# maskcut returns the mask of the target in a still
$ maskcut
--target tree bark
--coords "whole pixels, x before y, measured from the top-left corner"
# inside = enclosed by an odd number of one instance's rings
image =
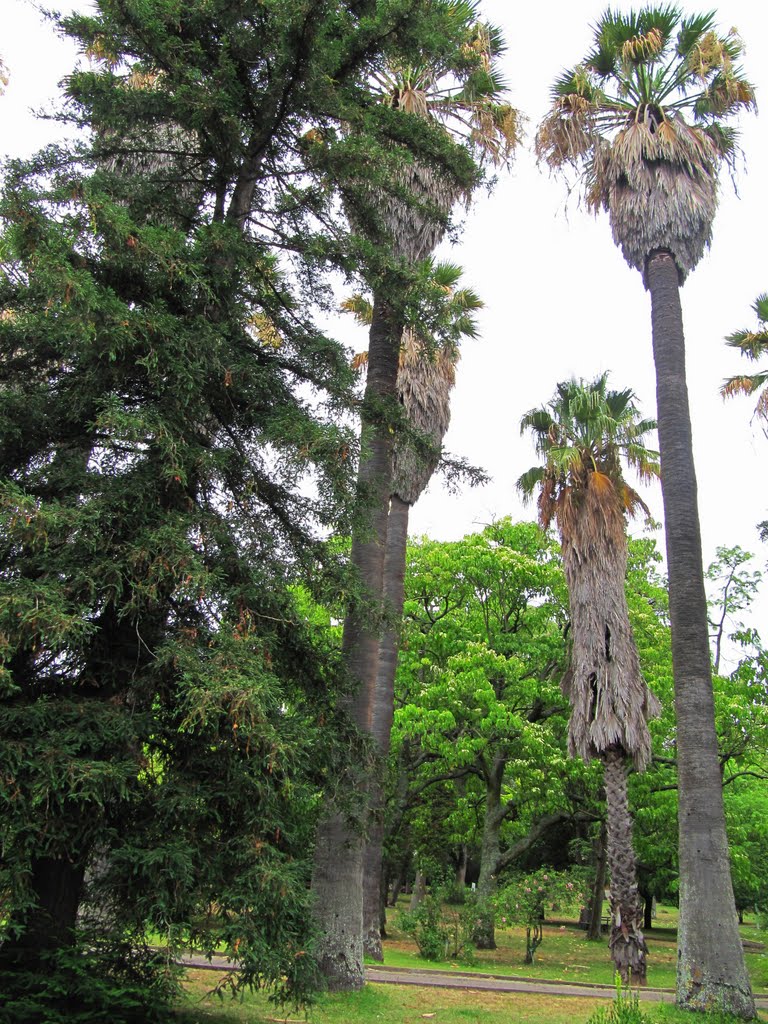
[[[461,893],[463,895],[466,885],[466,875],[468,863],[468,852],[466,844],[460,844],[457,862],[454,875],[454,889],[457,894]]]
[[[384,566],[392,469],[392,436],[386,413],[387,402],[395,399],[401,328],[387,304],[375,300],[369,339],[368,371],[361,421],[363,440],[358,479],[358,496],[370,509],[369,521],[353,537],[351,560],[358,573],[362,593],[348,610],[344,625],[342,645],[350,675],[360,685],[350,703],[351,716],[360,730],[376,737],[377,702],[376,697],[379,638],[384,575]],[[329,805],[318,829],[312,885],[315,899],[315,915],[321,935],[317,961],[330,991],[355,990],[363,986],[363,839],[361,829],[351,824],[345,814]],[[346,783],[365,800],[367,781],[352,768]]]
[[[641,930],[642,906],[637,883],[635,858],[632,840],[633,830],[627,795],[627,767],[623,750],[614,747],[603,754],[605,788],[607,808],[606,824],[607,842],[607,857],[610,873],[611,924],[609,946],[614,963],[623,983],[645,985],[647,981],[647,947]]]
[[[656,369],[657,412],[668,568],[677,731],[680,909],[678,941],[677,1002],[682,1007],[700,1010],[715,1008],[749,1019],[756,1015],[738,928],[732,887],[718,755],[695,473],[685,365],[685,348],[677,269],[671,254],[662,250],[648,258],[645,276],[652,303],[653,350]]]
[[[380,769],[374,773],[370,781],[370,822],[364,855],[363,902],[363,941],[365,954],[378,961],[383,961],[380,921],[380,900],[382,860],[382,846],[385,832],[384,819],[384,771],[389,750],[394,710],[394,689],[399,647],[400,623],[404,602],[404,585],[408,523],[410,506],[396,495],[391,495],[388,521],[383,585],[386,603],[385,614],[387,620],[378,648],[378,664],[376,689],[373,698],[375,706],[372,726]]]
[[[501,795],[502,783],[506,762],[503,757],[497,757],[488,771],[484,772],[486,784],[486,804],[481,845],[481,859],[477,890],[477,913],[475,926],[473,930],[473,940],[478,949],[495,949],[495,925],[493,908],[491,900],[496,888],[496,878],[500,857],[500,829],[506,815],[506,810],[502,804]]]
[[[51,952],[63,950],[74,945],[77,914],[82,895],[85,870],[84,863],[75,864],[63,857],[37,857],[32,860],[30,886],[35,895],[35,903],[24,915],[23,930],[17,939],[0,944],[0,969],[17,968],[34,973],[36,969],[49,970],[45,962]]]

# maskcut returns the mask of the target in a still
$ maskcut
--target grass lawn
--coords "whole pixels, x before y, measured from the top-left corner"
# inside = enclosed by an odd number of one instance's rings
[[[477,963],[472,967],[462,966],[454,962],[427,962],[420,957],[414,942],[397,929],[398,909],[388,913],[388,932],[390,937],[384,944],[385,963],[390,966],[423,967],[531,977],[563,981],[613,985],[613,967],[609,954],[606,935],[601,942],[588,942],[584,931],[567,922],[544,925],[544,939],[537,952],[535,965],[524,964],[525,934],[521,927],[496,928],[497,949],[492,951],[476,950]],[[677,907],[659,906],[653,929],[646,933],[649,948],[648,963],[648,985],[659,988],[675,988]],[[747,963],[754,988],[759,991],[768,989],[768,955],[765,950],[753,951],[748,949],[746,953]],[[759,931],[750,917],[740,931],[745,939],[768,944],[768,933]]]
[[[369,985],[360,993],[324,996],[305,1013],[274,1007],[263,993],[221,998],[210,993],[219,978],[216,972],[192,970],[188,971],[185,1001],[179,1012],[180,1024],[271,1024],[288,1020],[296,1024],[421,1024],[425,1021],[447,1024],[585,1024],[598,1007],[609,1007],[607,1001],[532,994],[496,993],[388,985]],[[451,962],[427,962],[418,956],[414,943],[396,929],[397,911],[390,913],[389,938],[384,944],[386,965],[430,968],[533,977],[571,982],[613,984],[613,973],[606,940],[598,943],[587,942],[582,931],[571,924],[547,926],[535,966],[524,965],[524,932],[518,928],[502,928],[497,931],[498,950],[477,952],[478,962],[474,969]],[[676,908],[660,907],[655,926],[649,934],[649,986],[674,989]],[[768,952],[748,949],[747,960],[756,994],[768,989]],[[643,1010],[655,1024],[692,1024],[691,1016],[668,1005],[643,1004]],[[768,935],[748,919],[741,932],[745,940],[768,943]],[[765,1012],[758,1019],[768,1022]]]
[[[242,999],[227,997],[223,1000],[207,995],[214,980],[209,971],[189,971],[186,1003],[180,1014],[180,1024],[275,1024],[286,1021],[290,1024],[422,1024],[427,1021],[437,1024],[585,1024],[598,1007],[607,1009],[609,1004],[602,1000],[565,998],[556,996],[452,990],[390,985],[368,985],[362,992],[322,997],[306,1014],[275,1008],[263,994],[247,994]],[[684,1013],[669,1005],[643,1004],[643,1010],[655,1024],[696,1024],[689,1013]],[[758,1019],[766,1023],[768,1017],[761,1015]]]

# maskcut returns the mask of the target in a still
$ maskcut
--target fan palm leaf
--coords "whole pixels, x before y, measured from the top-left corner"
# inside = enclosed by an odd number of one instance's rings
[[[711,227],[717,203],[717,171],[722,162],[732,165],[738,153],[738,135],[722,122],[725,117],[755,105],[754,91],[738,63],[743,45],[735,30],[721,36],[715,31],[713,14],[685,18],[677,7],[670,5],[626,13],[607,11],[596,25],[594,48],[578,66],[562,73],[553,86],[551,108],[535,135],[537,156],[555,170],[573,167],[582,177],[587,207],[608,210],[614,236],[628,263],[644,272],[647,254],[657,248],[671,251],[682,279],[696,264],[711,241]]]
[[[757,330],[746,329],[737,331],[727,337],[726,342],[729,346],[736,348],[752,362],[768,355],[768,294],[764,293],[757,297],[752,306],[758,320]],[[768,369],[751,374],[736,375],[727,379],[720,388],[723,397],[731,397],[737,394],[758,395],[755,411],[757,416],[764,420],[768,420],[768,379]]]

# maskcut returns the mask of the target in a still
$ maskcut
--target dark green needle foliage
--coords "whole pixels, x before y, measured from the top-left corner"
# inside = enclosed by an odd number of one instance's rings
[[[295,602],[297,583],[316,595],[340,594],[344,585],[335,557],[318,539],[329,526],[348,532],[355,440],[341,424],[349,401],[350,374],[345,353],[316,327],[316,311],[328,294],[322,275],[334,262],[352,273],[358,257],[337,221],[332,189],[306,166],[306,131],[319,127],[329,139],[352,115],[369,126],[372,148],[383,144],[388,120],[372,108],[362,83],[377,59],[392,48],[449,51],[448,17],[419,3],[314,3],[102,0],[95,15],[63,22],[92,60],[67,80],[67,101],[60,116],[81,125],[79,143],[6,167],[0,247],[0,985],[5,1000],[0,1019],[24,1021],[149,1021],[164,1018],[176,983],[167,955],[153,952],[148,943],[226,949],[245,966],[239,979],[300,1001],[317,984],[308,903],[308,861],[319,794],[355,745],[333,706],[341,674],[336,653]]]

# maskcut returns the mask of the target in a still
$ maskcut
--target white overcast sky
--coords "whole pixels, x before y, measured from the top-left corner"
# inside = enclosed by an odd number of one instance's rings
[[[607,217],[587,214],[573,197],[567,203],[564,183],[537,169],[530,145],[535,126],[547,108],[550,84],[560,70],[577,62],[591,46],[590,27],[606,5],[598,0],[562,0],[546,3],[482,0],[482,15],[502,28],[508,47],[503,64],[512,102],[528,116],[528,139],[510,174],[503,174],[491,195],[480,195],[467,215],[459,242],[439,253],[465,267],[464,281],[484,298],[479,339],[464,343],[446,448],[485,468],[493,478],[490,485],[451,497],[436,480],[413,509],[411,533],[453,540],[503,515],[534,517],[520,502],[513,483],[535,460],[530,442],[518,434],[521,414],[551,398],[556,383],[573,375],[588,378],[609,369],[614,388],[633,387],[645,415],[655,415],[655,390],[650,331],[650,303],[639,274],[628,268],[611,238]],[[741,123],[745,165],[738,173],[738,197],[726,176],[723,183],[712,248],[681,291],[688,353],[688,370],[705,564],[713,558],[717,545],[739,545],[758,554],[754,567],[764,567],[766,553],[754,525],[768,516],[768,487],[765,470],[768,440],[752,418],[752,404],[747,397],[723,402],[717,390],[725,376],[748,370],[746,360],[722,342],[726,334],[754,323],[750,305],[768,286],[765,241],[768,236],[768,126],[751,114]],[[5,0],[1,52],[12,77],[0,106],[3,149],[12,154],[29,152],[59,133],[59,126],[35,120],[30,111],[44,106],[56,95],[56,82],[72,68],[76,55],[70,43],[56,38],[28,0]],[[736,27],[746,43],[744,67],[757,89],[758,104],[768,95],[768,5],[758,0],[724,0],[717,9],[720,28]],[[662,518],[659,485],[644,492],[657,520]],[[688,13],[710,10],[711,2],[686,3],[679,5]],[[58,7],[69,10],[82,5],[65,0]],[[755,610],[764,618],[765,594]]]

